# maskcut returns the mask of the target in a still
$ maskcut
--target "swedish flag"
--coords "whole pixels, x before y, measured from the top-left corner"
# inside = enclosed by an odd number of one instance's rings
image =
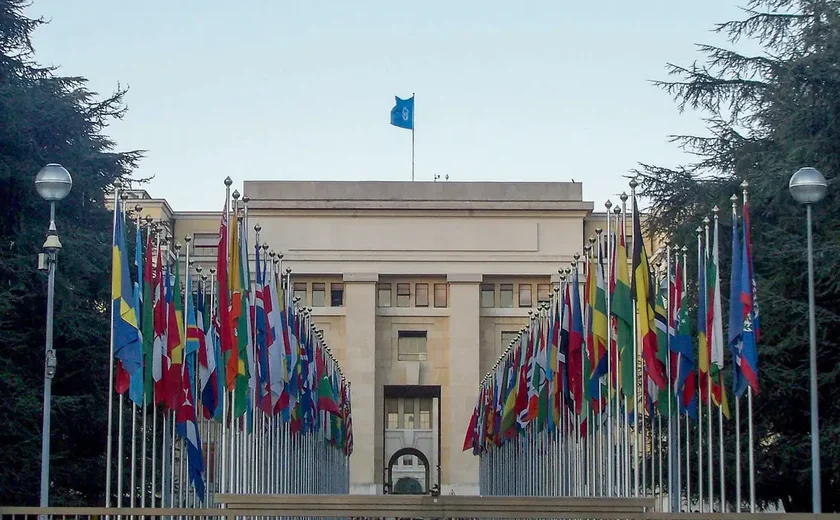
[[[138,325],[134,298],[132,294],[132,283],[128,267],[126,246],[125,227],[125,217],[121,209],[119,198],[117,198],[115,208],[115,220],[113,240],[112,259],[112,341],[114,356],[119,359],[123,367],[129,375],[135,374],[141,367],[142,343]]]

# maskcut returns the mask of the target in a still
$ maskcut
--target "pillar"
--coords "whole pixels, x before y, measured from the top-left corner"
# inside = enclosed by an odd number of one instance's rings
[[[353,421],[354,449],[350,462],[350,493],[355,494],[377,494],[376,445],[381,447],[382,439],[377,439],[377,424],[380,420],[376,412],[377,385],[375,339],[376,309],[376,287],[379,275],[367,273],[355,274],[344,274],[346,301],[345,334],[346,342],[346,377],[352,383],[351,390]]]
[[[449,306],[450,310],[449,327],[449,373],[447,393],[443,397],[443,414],[447,421],[445,428],[443,462],[446,467],[443,492],[454,490],[457,495],[471,495],[479,493],[479,460],[471,451],[462,451],[465,433],[476,401],[480,379],[479,353],[480,335],[479,323],[480,301],[480,286],[482,274],[451,274],[446,277],[449,284]]]

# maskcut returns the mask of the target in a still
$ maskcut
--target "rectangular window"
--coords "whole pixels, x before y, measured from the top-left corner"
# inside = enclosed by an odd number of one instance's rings
[[[419,426],[420,429],[431,429],[431,417],[432,399],[424,398],[420,399]]]
[[[513,284],[500,284],[500,308],[514,308]]]
[[[429,283],[417,283],[415,286],[415,307],[429,307]]]
[[[427,332],[411,330],[412,331],[398,331],[398,359],[404,361],[422,361],[426,359],[426,354]]]
[[[324,307],[326,298],[325,289],[325,283],[312,283],[312,307]]]
[[[480,303],[481,308],[490,308],[495,307],[495,284],[482,284],[481,286]]]
[[[219,238],[217,234],[213,233],[194,233],[192,242],[193,246],[193,254],[197,256],[215,256],[217,253]]]
[[[387,429],[399,429],[399,403],[398,399],[386,399],[385,405],[386,411],[386,415]]]
[[[391,283],[378,283],[378,307],[391,307]]]
[[[437,308],[446,308],[448,305],[447,299],[448,294],[447,289],[447,284],[443,283],[435,283],[434,286],[434,306]]]
[[[412,455],[407,455],[409,456],[404,456],[402,459],[402,465],[405,466],[413,466],[413,462],[414,456]]]
[[[344,304],[343,296],[344,294],[344,283],[331,283],[330,290],[330,303],[331,307],[342,307]]]
[[[504,351],[516,338],[519,333],[516,331],[501,331],[501,350]]]
[[[307,288],[307,284],[304,282],[295,282],[293,286],[294,290],[294,294],[292,295],[296,298],[299,298],[298,306],[302,307],[307,304],[306,298]]]
[[[532,307],[532,288],[531,284],[519,284],[519,307]]]
[[[410,290],[411,284],[407,283],[397,283],[397,307],[410,307]]]
[[[537,297],[538,303],[548,303],[550,300],[550,284],[537,284]]]

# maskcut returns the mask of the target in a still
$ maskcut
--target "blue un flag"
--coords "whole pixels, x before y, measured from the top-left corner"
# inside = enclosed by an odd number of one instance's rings
[[[413,129],[414,115],[414,96],[408,99],[402,99],[395,96],[396,103],[395,104],[391,111],[391,124],[394,126],[407,129]]]

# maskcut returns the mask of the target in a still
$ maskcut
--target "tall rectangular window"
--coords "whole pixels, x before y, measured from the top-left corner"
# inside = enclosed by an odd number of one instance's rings
[[[391,307],[391,283],[378,283],[378,307]]]
[[[495,284],[481,284],[480,304],[482,308],[490,308],[495,307]]]
[[[326,298],[325,283],[312,283],[312,307],[324,307]]]
[[[330,290],[330,305],[333,307],[342,307],[344,304],[344,283],[331,283]]]
[[[415,286],[415,307],[429,307],[429,283],[417,283]]]
[[[447,284],[443,283],[435,283],[434,286],[434,306],[437,308],[446,308],[448,305],[448,297]]]
[[[397,283],[397,307],[410,307],[410,291],[411,283]]]
[[[550,300],[550,284],[537,284],[537,299],[538,303],[548,303]]]
[[[516,331],[501,331],[501,350],[504,351],[516,338],[519,333]]]
[[[399,429],[399,400],[396,398],[390,398],[385,400],[386,418],[387,429]]]
[[[519,307],[532,307],[532,288],[531,284],[519,284]]]
[[[513,284],[500,284],[500,307],[505,308],[514,308],[514,303]]]
[[[432,429],[431,422],[432,398],[421,398],[419,404],[420,411],[419,412],[419,429]]]
[[[398,359],[402,361],[422,361],[426,359],[426,354],[427,332],[423,331],[410,330],[408,331],[398,331]]]
[[[293,289],[293,294],[294,298],[299,298],[299,301],[297,305],[302,307],[307,304],[306,298],[307,288],[307,284],[304,282],[294,282]]]

